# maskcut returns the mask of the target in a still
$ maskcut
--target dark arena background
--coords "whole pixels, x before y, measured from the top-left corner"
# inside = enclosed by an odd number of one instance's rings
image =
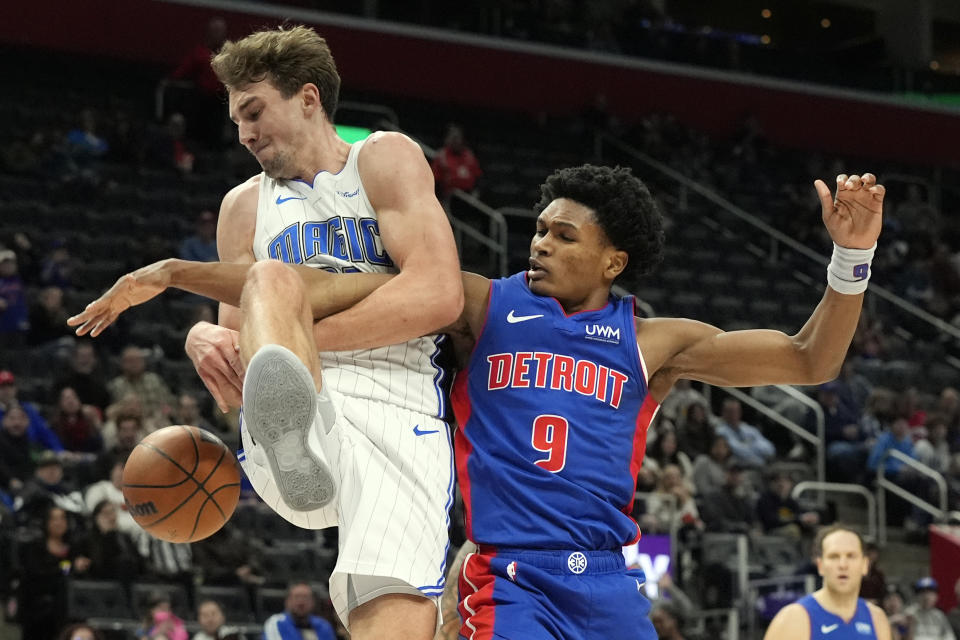
[[[165,599],[193,637],[202,601],[217,600],[229,624],[250,639],[260,637],[264,619],[283,610],[287,584],[300,578],[313,585],[317,613],[336,623],[325,589],[337,550],[336,533],[293,528],[247,491],[228,525],[208,540],[180,546],[151,539],[132,522],[113,479],[138,438],[166,424],[197,424],[237,447],[237,415],[220,415],[183,350],[184,337],[194,322],[215,319],[216,307],[205,298],[171,292],[127,313],[102,338],[78,341],[64,322],[124,273],[167,256],[216,259],[212,241],[221,197],[260,169],[238,140],[206,61],[223,41],[282,24],[307,24],[328,40],[343,80],[337,124],[348,141],[376,130],[400,130],[420,142],[438,177],[437,191],[454,228],[464,268],[495,278],[525,268],[540,183],[556,168],[587,162],[628,166],[649,185],[668,221],[665,262],[634,291],[644,316],[688,316],[728,329],[767,327],[795,334],[821,298],[829,246],[812,182],[844,172],[874,172],[887,189],[883,230],[861,322],[839,379],[816,387],[713,388],[696,384],[675,387],[651,428],[634,513],[645,534],[625,552],[628,562],[644,570],[661,638],[759,638],[779,608],[818,586],[810,548],[817,525],[840,521],[862,532],[876,561],[862,592],[903,625],[930,612],[914,604],[919,591],[937,589],[937,606],[960,626],[960,242],[960,4],[949,0],[738,1],[648,0],[571,0],[446,2],[175,0],[11,2],[0,21],[0,531],[0,638],[88,638],[59,632],[73,622],[86,622],[104,638],[148,637],[151,611]],[[714,443],[739,417],[760,432],[758,442],[734,444],[734,456],[760,456],[744,474],[729,471],[730,447]],[[460,502],[451,517],[451,556],[464,541]],[[66,512],[66,534],[52,534],[51,503]],[[39,618],[51,621],[43,635],[21,634]]]

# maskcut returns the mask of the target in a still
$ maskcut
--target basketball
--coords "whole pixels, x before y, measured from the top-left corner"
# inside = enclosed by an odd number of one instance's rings
[[[175,425],[156,430],[139,442],[129,457],[123,471],[122,490],[127,507],[134,519],[143,529],[156,538],[175,543],[193,542],[211,536],[230,518],[238,502],[240,490],[240,474],[235,457],[225,444],[210,432],[193,426]]]

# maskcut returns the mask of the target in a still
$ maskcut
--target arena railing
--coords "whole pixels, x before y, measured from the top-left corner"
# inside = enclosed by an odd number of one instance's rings
[[[797,484],[792,491],[791,495],[794,499],[798,499],[805,492],[814,490],[819,492],[856,494],[864,498],[867,506],[867,534],[872,541],[877,541],[877,501],[875,496],[865,487],[859,484],[804,481]]]
[[[828,260],[826,256],[804,245],[734,204],[713,190],[687,177],[665,164],[653,158],[634,147],[606,133],[601,133],[595,137],[595,152],[598,157],[602,157],[605,144],[615,148],[629,157],[675,182],[681,191],[678,195],[681,206],[685,204],[691,191],[766,235],[769,241],[769,258],[775,259],[782,247],[787,247],[815,263],[826,267]],[[960,340],[960,329],[922,309],[875,282],[871,282],[868,292],[896,307],[901,311],[916,318],[940,332],[950,336],[956,340]],[[960,361],[949,356],[945,359],[955,367],[960,368]]]
[[[948,503],[948,491],[947,484],[942,474],[896,449],[889,449],[883,454],[878,462],[876,476],[876,498],[878,509],[878,527],[879,535],[878,544],[884,545],[887,541],[886,502],[886,492],[890,491],[912,505],[930,514],[936,520],[941,520],[947,515]],[[903,463],[919,474],[931,479],[938,489],[938,507],[914,495],[885,477],[885,464],[888,458],[893,458]]]
[[[488,225],[486,234],[454,216],[448,210],[448,215],[458,246],[462,251],[464,238],[468,238],[478,243],[489,251],[487,269],[501,277],[508,276],[507,221],[500,212],[486,204],[471,194],[455,189],[451,197],[458,199],[486,217]],[[404,131],[394,122],[382,120],[377,124],[384,129],[400,132],[412,138],[421,148],[426,156],[431,160],[437,155],[437,150],[427,145],[412,135]]]

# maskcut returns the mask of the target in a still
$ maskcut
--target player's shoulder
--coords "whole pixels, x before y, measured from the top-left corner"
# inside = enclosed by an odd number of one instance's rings
[[[221,204],[221,216],[225,213],[233,213],[240,209],[247,209],[252,206],[255,211],[258,200],[262,174],[258,174],[235,186],[226,193]]]
[[[806,610],[798,601],[784,607],[773,618],[764,636],[764,640],[808,640],[810,636],[810,622],[809,615]]]
[[[408,162],[412,160],[417,160],[417,165],[426,165],[424,153],[419,144],[405,134],[389,131],[377,131],[369,135],[358,155],[358,160],[361,172],[366,168],[376,169],[382,166],[389,166],[399,161]],[[408,165],[393,166],[397,169],[401,169]]]
[[[865,603],[876,626],[888,624],[887,620],[887,616],[883,608],[871,602],[864,600]]]

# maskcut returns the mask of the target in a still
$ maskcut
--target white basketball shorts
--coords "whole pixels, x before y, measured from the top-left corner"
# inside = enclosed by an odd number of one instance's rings
[[[417,593],[435,601],[444,590],[448,541],[449,510],[453,502],[453,459],[449,427],[443,420],[381,402],[342,395],[327,386],[318,395],[317,415],[308,438],[309,447],[321,450],[339,481],[337,497],[331,504],[311,512],[292,511],[281,499],[265,457],[240,423],[243,450],[237,453],[241,465],[259,496],[278,514],[299,527],[314,529],[339,526],[338,561],[330,578],[329,592],[338,616],[346,626],[350,609],[369,600],[348,585],[348,576],[374,576],[397,579],[410,588],[379,589],[375,596],[387,593]],[[321,415],[336,415],[332,425],[325,425]]]

